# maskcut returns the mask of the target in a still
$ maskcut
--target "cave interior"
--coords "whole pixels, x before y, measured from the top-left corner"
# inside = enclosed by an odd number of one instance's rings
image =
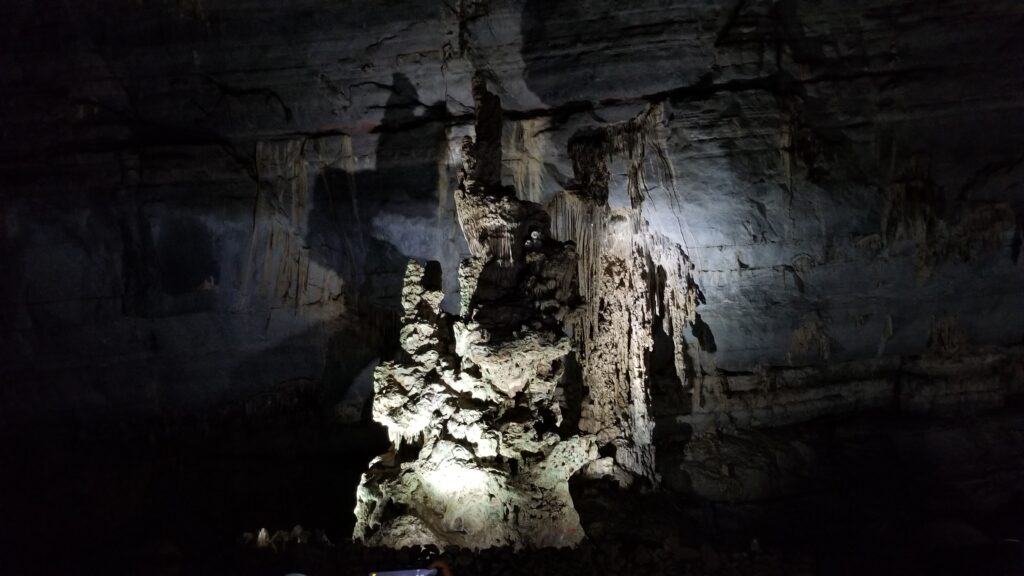
[[[411,0],[136,0],[7,2],[0,20],[0,270],[0,574],[355,574],[421,568],[441,559],[456,574],[1024,574],[1024,5],[1018,0]]]

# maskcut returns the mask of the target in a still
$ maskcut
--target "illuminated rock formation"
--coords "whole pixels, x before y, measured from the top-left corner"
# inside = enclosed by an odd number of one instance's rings
[[[594,471],[610,472],[624,485],[639,476],[657,484],[653,436],[654,421],[648,411],[651,403],[649,359],[653,348],[658,323],[671,339],[675,373],[686,394],[694,391],[693,369],[682,331],[694,321],[699,292],[691,277],[691,262],[679,246],[650,231],[640,209],[648,195],[648,182],[671,181],[656,127],[660,121],[660,110],[651,107],[636,118],[587,135],[570,143],[574,176],[573,184],[549,203],[555,237],[575,242],[581,253],[578,270],[584,307],[573,319],[573,332],[587,393],[583,399],[580,429],[593,435],[612,457]],[[609,163],[626,159],[626,190],[630,207],[612,208],[609,204]]]
[[[549,218],[541,206],[515,199],[514,191],[501,187],[499,178],[501,117],[497,100],[478,79],[474,91],[477,107],[477,141],[465,141],[466,161],[457,197],[458,216],[473,254],[460,267],[461,317],[443,313],[439,265],[409,262],[403,291],[402,348],[398,359],[381,365],[375,373],[374,418],[389,429],[392,450],[375,460],[361,482],[357,497],[355,538],[368,544],[397,547],[428,543],[479,548],[495,546],[563,546],[575,544],[584,536],[568,490],[568,477],[598,456],[592,437],[575,435],[563,423],[559,390],[565,379],[566,358],[573,348],[562,328],[577,301],[575,248],[550,239]]]

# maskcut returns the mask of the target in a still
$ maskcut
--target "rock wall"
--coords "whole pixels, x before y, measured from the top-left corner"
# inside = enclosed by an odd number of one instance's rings
[[[458,263],[470,253],[457,227],[455,192],[464,136],[473,130],[473,74],[482,70],[502,103],[501,176],[524,199],[547,207],[555,239],[574,242],[581,257],[577,275],[590,309],[578,322],[583,377],[616,382],[611,395],[580,400],[581,426],[617,442],[630,468],[656,480],[659,458],[640,447],[659,430],[681,430],[665,449],[693,430],[778,426],[866,410],[947,415],[1013,407],[1021,392],[1024,297],[1022,157],[1024,133],[1024,47],[1018,38],[1024,10],[1016,0],[903,2],[873,0],[611,1],[473,0],[379,4],[210,0],[124,3],[104,0],[68,6],[31,2],[8,8],[2,21],[0,141],[0,246],[6,274],[0,290],[0,402],[9,437],[32,425],[143,426],[306,386],[316,387],[331,418],[358,419],[374,362],[392,353],[399,325],[403,274],[409,257],[441,262],[446,311],[459,311]],[[607,420],[629,406],[630,423]]]

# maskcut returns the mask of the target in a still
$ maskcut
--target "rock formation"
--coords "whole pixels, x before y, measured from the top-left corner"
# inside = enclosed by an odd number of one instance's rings
[[[479,76],[473,91],[477,103],[476,142],[466,137],[463,177],[455,198],[460,220],[473,255],[460,265],[461,316],[450,316],[441,310],[440,264],[409,262],[402,297],[401,352],[396,360],[382,364],[374,375],[373,417],[387,427],[392,443],[391,451],[375,460],[363,478],[357,496],[355,538],[369,544],[399,547],[415,544],[434,544],[481,548],[497,546],[561,546],[577,544],[584,535],[569,494],[568,477],[598,456],[593,438],[567,433],[558,399],[572,345],[562,328],[576,301],[576,255],[572,246],[550,239],[549,217],[540,205],[520,200],[500,183],[500,105]]]
[[[585,309],[573,319],[573,331],[588,392],[583,399],[581,430],[594,434],[599,443],[614,446],[613,454],[602,469],[613,471],[622,484],[630,484],[634,475],[657,483],[653,437],[654,422],[649,412],[651,402],[649,364],[653,349],[656,319],[671,339],[674,370],[681,388],[691,394],[693,385],[691,360],[687,356],[684,329],[693,322],[699,293],[690,273],[691,265],[683,249],[650,230],[641,209],[648,192],[647,183],[664,164],[649,165],[648,160],[664,157],[655,128],[659,109],[651,107],[635,119],[590,134],[572,143],[574,179],[570,187],[549,202],[556,236],[574,241],[582,250],[578,271]],[[618,157],[628,158],[626,189],[630,205],[615,209],[609,206],[609,165]]]
[[[498,510],[440,512],[439,496],[412,502],[412,483],[450,465],[479,472],[513,513],[494,542],[567,543],[577,536],[537,536],[523,510],[554,519],[564,499],[540,505],[531,474],[566,446],[577,446],[550,481],[562,499],[565,476],[582,463],[576,478],[606,477],[699,502],[686,510],[761,509],[769,519],[803,518],[842,527],[856,525],[855,514],[791,515],[813,493],[883,516],[897,503],[915,502],[905,516],[939,516],[962,504],[964,517],[984,517],[1022,499],[1024,416],[1024,49],[1020,0],[561,0],[393,0],[354,10],[350,3],[210,0],[94,2],[10,2],[1,24],[0,257],[0,444],[42,506],[89,507],[66,531],[90,535],[98,517],[136,526],[138,505],[122,497],[141,482],[83,458],[74,473],[55,475],[47,464],[83,453],[68,438],[120,456],[126,443],[143,459],[199,446],[218,466],[227,455],[304,452],[311,461],[335,464],[347,481],[304,465],[319,491],[253,488],[223,500],[213,488],[264,475],[209,465],[221,479],[162,461],[150,484],[137,497],[167,499],[166,509],[185,509],[168,494],[204,494],[209,501],[181,524],[306,505],[351,532],[350,498],[367,461],[389,442],[369,416],[389,424],[396,449],[375,464],[361,495],[366,541],[388,534],[453,543],[471,540],[467,522]],[[0,504],[27,539],[45,542],[53,525],[10,490]],[[887,480],[899,466],[913,471],[897,495]],[[64,500],[34,486],[59,482]],[[703,518],[712,528],[747,524]],[[377,366],[377,406],[368,405]],[[820,533],[812,521],[793,534]]]
[[[502,101],[501,159],[486,154],[480,173],[500,172],[520,197],[547,207],[555,239],[577,242],[582,293],[601,288],[593,272],[606,248],[605,222],[636,240],[655,259],[683,253],[661,267],[688,269],[704,298],[698,323],[671,322],[677,378],[698,391],[692,408],[671,415],[695,423],[783,424],[885,402],[928,346],[933,318],[956,317],[970,356],[999,355],[1003,372],[1019,364],[1024,301],[1022,286],[1021,114],[1017,3],[944,1],[896,7],[872,0],[700,2],[640,0],[627,10],[611,0],[447,2],[398,1],[375,7],[372,16],[343,7],[303,8],[260,0],[241,12],[229,2],[138,3],[127,10],[102,0],[36,16],[28,3],[4,21],[9,56],[2,81],[12,96],[0,116],[10,131],[0,163],[7,176],[2,252],[13,273],[2,289],[2,377],[9,382],[8,420],[46,427],[74,420],[87,427],[131,421],[146,428],[170,415],[195,415],[302,381],[321,381],[338,396],[385,352],[397,323],[402,275],[407,258],[442,262],[447,310],[454,310],[459,263],[467,248],[453,223],[461,140],[473,121],[472,70],[487,69]],[[807,370],[835,385],[830,392],[808,384]],[[371,338],[359,338],[370,317],[376,328]]]

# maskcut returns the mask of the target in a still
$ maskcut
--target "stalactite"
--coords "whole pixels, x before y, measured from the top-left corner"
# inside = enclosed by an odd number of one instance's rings
[[[552,220],[552,232],[557,238],[574,242],[579,253],[578,281],[585,304],[581,313],[575,314],[570,322],[589,392],[585,400],[580,428],[595,435],[598,442],[614,444],[616,465],[634,475],[657,481],[652,441],[653,422],[648,412],[649,399],[647,358],[653,347],[653,327],[656,316],[664,319],[674,337],[677,374],[689,373],[683,327],[694,320],[698,292],[690,274],[690,261],[680,247],[649,231],[640,211],[646,196],[649,153],[655,157],[655,175],[663,182],[671,182],[671,170],[656,131],[660,123],[660,108],[654,107],[628,122],[580,134],[569,142],[576,181],[546,205]],[[628,164],[627,188],[632,208],[621,212],[608,208],[609,162],[612,157],[624,157]]]
[[[614,476],[624,483],[640,477],[657,484],[649,385],[649,362],[656,318],[664,318],[682,351],[682,326],[692,321],[697,298],[684,251],[649,231],[641,210],[648,184],[649,154],[664,159],[656,132],[661,111],[654,107],[630,122],[581,134],[570,142],[576,181],[544,208],[521,200],[499,181],[501,124],[499,104],[479,78],[474,83],[477,137],[463,140],[464,163],[455,197],[457,216],[472,254],[459,268],[461,316],[448,317],[440,312],[440,282],[417,263],[409,263],[403,295],[402,354],[375,371],[374,418],[388,427],[393,450],[374,461],[359,488],[355,537],[370,543],[394,546],[429,543],[482,547],[502,544],[571,545],[583,536],[568,493],[568,476],[597,458],[599,446],[614,453]],[[579,405],[579,435],[564,439],[555,432],[564,417],[557,392],[566,356],[575,349],[588,391]],[[627,159],[630,209],[608,207],[609,161],[613,156]],[[658,179],[671,171],[655,162]]]
[[[542,201],[545,172],[547,139],[539,135],[550,127],[552,119],[545,117],[519,120],[511,124],[512,132],[506,141],[506,166],[509,170],[512,181],[520,199],[538,203]]]
[[[607,206],[600,205],[591,199],[568,190],[561,194],[555,196],[547,206],[547,210],[551,216],[551,226],[552,234],[556,239],[574,242],[579,256],[579,278],[580,292],[585,300],[591,301],[594,295],[592,281],[596,274],[595,269],[602,251],[602,243],[604,239],[604,228],[608,215]]]
[[[253,213],[253,227],[247,256],[241,269],[242,287],[236,307],[241,310],[251,306],[253,296],[273,303],[278,310],[290,309],[294,314],[327,320],[335,319],[344,307],[342,278],[337,271],[311,257],[310,248],[302,238],[307,233],[312,205],[309,188],[311,171],[317,159],[310,159],[302,140],[257,142],[256,152],[260,190]]]

